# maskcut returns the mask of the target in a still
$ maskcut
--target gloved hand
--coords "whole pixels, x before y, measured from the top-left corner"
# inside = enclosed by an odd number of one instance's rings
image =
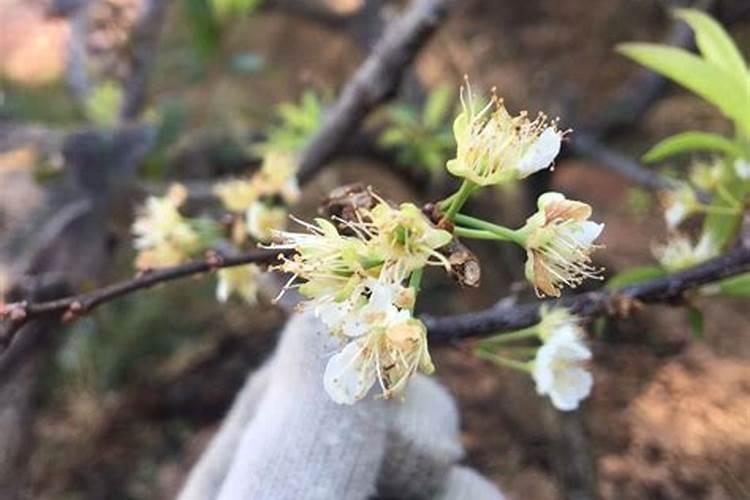
[[[340,405],[333,402],[323,389],[323,373],[327,360],[340,346],[326,331],[324,325],[308,313],[295,313],[289,320],[273,357],[249,378],[213,441],[192,471],[180,495],[179,500],[272,500],[339,499],[352,500],[373,498],[498,500],[504,498],[493,485],[473,471],[456,463],[462,458],[456,406],[447,391],[430,378],[418,375],[412,379],[401,400],[365,399],[352,406]]]

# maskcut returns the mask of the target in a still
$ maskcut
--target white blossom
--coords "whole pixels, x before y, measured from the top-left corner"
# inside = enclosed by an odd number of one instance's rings
[[[539,114],[536,119],[530,120],[525,111],[514,117],[510,115],[504,105],[502,100],[493,95],[489,102],[483,106],[478,106],[467,79],[466,86],[461,88],[461,97],[462,111],[454,122],[453,129],[457,145],[456,158],[449,161],[445,167],[454,175],[464,178],[482,186],[492,185],[523,178],[550,166],[559,152],[564,133],[558,130],[555,121],[550,122],[545,115]]]
[[[598,246],[593,243],[602,232],[604,225],[590,221],[591,207],[584,203],[566,199],[561,193],[546,193],[538,199],[538,212],[528,219],[526,225],[520,230],[524,237],[524,245],[527,251],[526,276],[533,283],[538,295],[559,296],[563,284],[574,288],[587,278],[598,279],[600,270],[592,265],[590,255]]]
[[[565,322],[551,334],[537,352],[533,365],[532,376],[535,381],[538,394],[549,396],[555,407],[564,411],[568,411],[576,409],[581,401],[589,395],[593,384],[593,378],[586,368],[586,364],[592,357],[591,351],[587,348],[582,339],[582,333],[579,327],[573,323]]]

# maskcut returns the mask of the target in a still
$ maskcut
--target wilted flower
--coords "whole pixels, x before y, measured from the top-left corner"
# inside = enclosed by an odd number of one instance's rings
[[[271,241],[274,231],[281,230],[286,226],[287,214],[286,208],[270,206],[260,201],[256,201],[247,209],[245,218],[247,232],[258,241],[265,243]]]
[[[563,194],[550,192],[538,197],[538,212],[529,218],[526,224],[520,231],[524,239],[524,245],[527,251],[526,276],[533,285],[539,295],[559,296],[563,285],[574,288],[587,278],[599,278],[599,270],[591,264],[590,253],[598,247],[593,243],[605,226],[588,220],[591,214],[591,207],[584,203],[566,199]]]
[[[593,355],[584,342],[584,333],[578,325],[576,319],[563,309],[554,309],[548,312],[543,311],[540,325],[540,335],[545,342],[539,349],[533,362],[532,376],[535,382],[538,394],[549,396],[555,407],[564,411],[575,410],[581,401],[589,395],[593,384],[593,377],[586,369],[586,365]]]
[[[412,375],[419,369],[428,374],[435,370],[429,355],[425,325],[420,321],[413,318],[408,310],[396,308],[393,304],[378,304],[371,307],[367,304],[359,310],[359,314],[370,318],[364,318],[362,324],[367,326],[365,333],[351,341],[338,353],[330,358],[324,374],[324,388],[333,401],[342,404],[352,404],[365,396],[377,381],[380,385],[383,396],[388,398],[401,392]]]
[[[530,121],[525,111],[514,117],[509,114],[502,101],[493,95],[489,102],[479,109],[467,80],[466,86],[461,88],[461,96],[462,111],[454,121],[453,129],[457,145],[456,158],[448,162],[446,167],[454,175],[464,178],[482,186],[497,184],[526,177],[542,169],[549,167],[559,152],[563,135],[554,121],[549,122],[546,116],[542,114]]]
[[[245,300],[248,304],[253,305],[257,302],[258,294],[258,280],[262,273],[261,269],[255,264],[220,269],[218,272],[218,283],[216,291],[217,300],[222,303],[227,301],[231,296],[235,294]]]
[[[655,247],[653,251],[662,266],[669,271],[675,271],[696,265],[709,259],[718,256],[720,252],[720,248],[716,244],[716,242],[710,233],[705,233],[700,239],[697,244],[693,245],[692,241],[686,235],[678,235],[673,237],[668,240],[667,244]]]
[[[675,229],[688,217],[694,213],[699,209],[700,205],[695,192],[689,185],[685,184],[671,190],[665,191],[660,194],[660,200],[664,209],[664,216],[668,229]]]
[[[183,186],[179,184],[172,185],[165,197],[149,197],[132,226],[132,231],[135,236],[134,247],[140,251],[137,261],[137,266],[142,269],[176,264],[184,260],[200,248],[200,237],[189,221],[180,214],[178,209],[183,204],[187,197],[187,192]]]

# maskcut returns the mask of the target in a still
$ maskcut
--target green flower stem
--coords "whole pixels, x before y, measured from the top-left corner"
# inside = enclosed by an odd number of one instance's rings
[[[482,349],[478,349],[474,351],[478,357],[494,363],[500,366],[518,370],[527,373],[532,373],[532,367],[531,363],[517,361],[500,356]]]
[[[438,203],[438,207],[442,210],[446,210],[450,205],[456,197],[458,193],[456,192],[439,202]]]
[[[510,333],[500,334],[483,340],[481,344],[486,344],[495,346],[499,344],[502,344],[532,337],[538,337],[538,329],[536,325]]]
[[[410,276],[409,283],[409,287],[414,289],[415,295],[418,294],[421,288],[421,282],[424,268],[420,268],[412,272]]]
[[[474,183],[468,180],[464,179],[459,189],[452,200],[445,213],[445,218],[453,222],[454,217],[459,211],[474,191],[475,185]]]
[[[456,236],[473,239],[480,239],[500,241],[505,240],[496,234],[491,232],[482,230],[459,227],[454,227],[454,235]]]
[[[501,237],[497,239],[502,239],[508,241],[512,241],[522,246],[524,245],[524,236],[520,230],[515,230],[480,219],[461,214],[456,214],[454,219],[456,223],[476,229],[488,231]]]

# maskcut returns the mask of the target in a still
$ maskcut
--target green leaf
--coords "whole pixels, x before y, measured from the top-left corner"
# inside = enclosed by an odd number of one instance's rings
[[[726,70],[682,49],[647,43],[626,43],[618,46],[617,50],[624,55],[678,83],[716,106],[723,114],[731,119],[746,132],[750,134],[750,101],[747,97],[746,83],[738,80]]]
[[[750,273],[745,273],[722,280],[716,283],[720,294],[731,297],[746,297],[750,296]]]
[[[232,18],[246,16],[252,13],[259,7],[263,0],[210,0],[211,4],[211,9],[218,20],[225,22]]]
[[[668,273],[666,270],[659,266],[642,266],[625,270],[617,274],[608,280],[606,284],[606,287],[611,290],[616,290],[631,285],[643,282],[652,279],[664,276]]]
[[[85,111],[89,120],[99,125],[110,126],[115,124],[118,118],[119,112],[123,97],[122,89],[117,83],[110,81],[105,81],[94,88],[90,95],[87,99],[85,105]]]
[[[698,308],[692,306],[687,308],[687,319],[690,327],[691,335],[694,339],[702,339],[704,335],[704,317],[702,313]]]
[[[405,142],[407,136],[405,132],[401,129],[396,127],[392,127],[387,129],[381,134],[379,143],[385,146],[394,146],[402,144]]]
[[[426,127],[432,129],[440,127],[445,118],[450,106],[453,101],[453,89],[447,85],[443,85],[432,91],[425,105],[423,112],[423,122]]]
[[[705,217],[703,225],[703,233],[712,239],[717,248],[726,248],[736,237],[739,231],[742,220],[742,214],[732,214],[710,213]],[[721,164],[721,184],[728,195],[736,200],[741,200],[744,196],[744,187],[742,182],[739,182],[732,162],[726,161]],[[723,196],[713,196],[712,205],[724,208],[732,208],[732,203]]]
[[[696,43],[702,55],[710,62],[724,69],[740,81],[744,81],[747,69],[744,58],[731,38],[722,26],[714,19],[700,10],[694,9],[675,9],[675,16],[687,22],[695,32]]]
[[[201,62],[205,63],[209,59],[216,53],[219,47],[221,39],[221,31],[220,27],[217,23],[207,0],[183,0],[183,8],[186,22],[191,32],[191,41],[194,49]]]
[[[691,131],[677,134],[662,140],[646,152],[643,157],[644,162],[657,162],[669,157],[693,151],[714,151],[724,153],[732,157],[742,156],[742,149],[734,142],[720,135],[711,133]]]

